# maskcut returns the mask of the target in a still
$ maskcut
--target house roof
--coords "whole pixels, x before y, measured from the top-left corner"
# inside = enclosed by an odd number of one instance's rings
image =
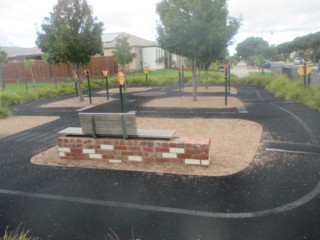
[[[103,44],[103,48],[113,48],[115,47],[116,39],[119,37],[124,37],[124,36],[128,37],[128,41],[130,46],[133,47],[158,47],[158,43],[156,41],[152,41],[141,38],[127,33],[121,32],[117,33],[113,33],[103,34],[102,37]],[[13,59],[24,58],[41,56],[43,54],[41,50],[42,49],[40,49],[36,47],[31,48],[11,47],[0,47],[0,49],[6,52],[8,56],[9,59]]]
[[[8,56],[9,59],[23,57],[28,57],[41,56],[42,54],[42,50],[36,47],[30,48],[12,47],[0,47],[0,49],[6,52]]]
[[[128,41],[130,46],[133,47],[157,47],[158,45],[159,44],[155,41],[152,41],[141,38],[127,33],[121,32],[117,33],[113,33],[103,34],[102,37],[103,44],[103,48],[113,48],[115,47],[116,39],[119,37],[128,37]]]

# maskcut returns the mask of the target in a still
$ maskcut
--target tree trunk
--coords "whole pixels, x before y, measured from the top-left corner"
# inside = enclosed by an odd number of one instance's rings
[[[193,101],[196,102],[197,100],[197,78],[196,74],[197,76],[196,71],[196,58],[194,55],[192,65],[192,74],[193,90]]]
[[[77,85],[79,98],[80,102],[83,101],[84,101],[82,86],[82,82],[83,82],[81,70],[79,65],[75,63],[69,63],[69,64],[71,67],[72,73],[74,77],[74,79]]]

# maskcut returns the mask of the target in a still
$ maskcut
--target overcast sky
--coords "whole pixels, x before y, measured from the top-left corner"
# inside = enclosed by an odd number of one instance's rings
[[[296,37],[320,31],[320,0],[314,0],[302,1],[300,0],[228,0],[230,16],[242,16],[243,22],[238,34],[235,38],[236,42],[234,46],[229,48],[232,54],[236,45],[248,37],[252,36],[265,38],[270,44],[278,45],[283,42],[290,41]],[[126,32],[150,40],[156,40],[156,22],[158,18],[155,12],[155,4],[160,0],[118,0],[114,1],[92,0],[87,0],[93,9],[93,15],[98,17],[98,20],[104,23],[104,33],[121,32]],[[31,47],[35,46],[36,34],[36,28],[40,26],[44,17],[48,16],[57,0],[0,0],[0,46],[8,46]]]

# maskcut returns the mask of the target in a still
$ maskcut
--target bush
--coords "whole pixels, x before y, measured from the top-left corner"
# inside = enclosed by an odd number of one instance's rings
[[[3,118],[10,116],[10,112],[7,108],[0,106],[0,119]]]

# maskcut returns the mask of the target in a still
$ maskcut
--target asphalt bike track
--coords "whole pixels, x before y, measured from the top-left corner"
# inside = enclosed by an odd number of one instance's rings
[[[177,89],[170,87],[150,88],[150,92],[164,92],[163,96],[155,95],[141,96],[125,93],[125,111],[137,110],[137,116],[184,118],[196,117],[209,118],[240,118],[260,123],[263,127],[264,132],[260,147],[251,166],[236,174],[220,177],[195,177],[164,174],[68,168],[31,165],[30,161],[31,157],[55,145],[57,131],[69,126],[79,126],[77,115],[79,111],[110,112],[120,112],[119,100],[100,105],[89,109],[69,108],[39,108],[42,104],[69,96],[18,105],[11,108],[15,115],[46,116],[60,116],[59,120],[0,139],[0,234],[5,231],[6,226],[14,228],[21,223],[35,235],[43,239],[104,239],[112,232],[116,233],[120,239],[129,239],[133,234],[135,239],[250,239],[255,240],[266,239],[320,239],[319,221],[320,217],[320,175],[320,145],[320,113],[302,105],[275,97],[262,88],[251,86],[236,86],[238,98],[245,103],[245,108],[213,109],[192,109],[150,108],[142,107],[142,103],[154,98],[179,96]],[[223,93],[199,93],[203,95],[223,95]],[[120,99],[118,94],[114,94],[114,98]]]

